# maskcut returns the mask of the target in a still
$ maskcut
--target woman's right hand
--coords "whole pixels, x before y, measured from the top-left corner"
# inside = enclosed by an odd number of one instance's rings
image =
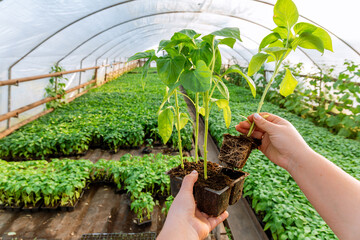
[[[247,121],[240,122],[235,128],[238,131],[244,134],[247,134],[250,128],[250,122],[255,121],[255,128],[251,136],[258,139],[262,139],[262,144],[259,148],[272,162],[289,171],[292,167],[295,157],[302,156],[304,152],[312,151],[310,147],[306,143],[302,137],[291,123],[281,117],[267,113],[260,113],[260,115],[255,113],[249,116]]]

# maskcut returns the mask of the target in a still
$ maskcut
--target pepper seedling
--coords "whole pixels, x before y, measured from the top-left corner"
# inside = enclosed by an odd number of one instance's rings
[[[162,40],[159,44],[158,52],[162,50],[167,54],[158,58],[155,54],[155,50],[150,50],[138,53],[131,57],[128,61],[144,58],[148,58],[144,66],[143,75],[148,71],[151,61],[156,61],[158,74],[167,87],[166,93],[163,102],[160,107],[158,120],[159,132],[165,144],[170,137],[173,129],[173,125],[177,128],[179,141],[179,150],[181,158],[181,166],[184,167],[183,162],[180,130],[191,120],[186,113],[179,113],[178,94],[186,96],[178,90],[181,84],[185,89],[195,93],[195,102],[189,98],[194,105],[196,110],[195,151],[195,161],[198,162],[198,138],[199,114],[203,115],[205,119],[204,152],[204,178],[207,179],[207,149],[208,123],[211,107],[215,104],[223,110],[226,126],[229,127],[231,120],[231,111],[229,105],[229,93],[227,88],[222,79],[224,75],[232,72],[236,72],[244,76],[248,82],[255,97],[255,85],[249,77],[242,73],[238,67],[233,66],[227,70],[224,74],[220,75],[221,61],[221,54],[218,46],[222,44],[232,48],[237,40],[241,41],[240,36],[240,32],[238,28],[224,28],[204,36],[200,39],[201,34],[189,29],[185,29],[174,33],[170,40]],[[163,110],[162,109],[173,94],[175,97],[175,107],[169,106]],[[212,98],[213,94],[216,89],[220,92],[224,99],[216,99]],[[204,105],[200,108],[199,97],[201,93]],[[174,112],[176,120],[174,124]]]
[[[277,26],[270,34],[264,37],[259,46],[258,53],[253,56],[249,64],[248,75],[251,76],[257,72],[265,62],[274,62],[275,66],[273,74],[267,84],[263,93],[257,109],[257,114],[261,111],[266,95],[271,86],[272,83],[278,73],[282,63],[290,53],[292,50],[295,51],[297,47],[308,49],[315,49],[323,54],[325,50],[333,51],[331,37],[325,30],[312,24],[304,22],[297,23],[299,16],[299,14],[296,6],[292,0],[278,0],[274,7],[273,21]],[[280,89],[279,93],[285,97],[293,93],[298,82],[287,67],[286,70],[285,76],[280,85]],[[254,122],[253,122],[248,133],[248,137],[251,135],[254,129]]]

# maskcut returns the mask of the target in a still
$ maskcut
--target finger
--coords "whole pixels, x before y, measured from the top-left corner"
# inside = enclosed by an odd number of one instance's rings
[[[208,218],[208,219],[210,225],[210,229],[212,230],[219,224],[225,220],[229,215],[227,211],[224,212],[220,215],[218,217],[214,217]]]
[[[262,139],[262,138],[264,134],[264,132],[256,130],[252,133],[251,137],[258,139]]]
[[[236,130],[240,131],[238,130],[242,129],[249,129],[251,125],[250,124],[248,121],[245,121],[241,122],[237,125],[235,126]]]
[[[240,122],[239,124],[235,126],[236,130],[240,132],[240,133],[247,134],[248,134],[250,128],[250,124],[247,122]],[[260,129],[255,126],[255,130],[252,136],[256,138],[261,138],[261,136],[260,135],[264,133],[264,131]],[[259,132],[261,134],[258,134],[254,135],[255,132]]]
[[[202,211],[201,213],[200,211],[196,206],[195,213],[195,217],[200,218],[198,219],[205,217],[202,215]]]
[[[195,170],[194,169],[192,173],[191,171],[191,174],[186,175],[184,179],[183,180],[180,190],[180,192],[190,192],[192,195],[193,191],[193,187],[198,178],[198,172]]]
[[[258,128],[264,131],[269,133],[270,134],[277,131],[277,124],[272,123],[270,120],[266,119],[265,119],[260,115],[256,113],[253,116],[253,118],[257,127]],[[267,117],[270,118],[270,117],[271,116]]]

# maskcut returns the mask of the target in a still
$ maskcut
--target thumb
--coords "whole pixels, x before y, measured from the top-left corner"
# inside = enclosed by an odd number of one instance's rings
[[[262,130],[269,133],[270,134],[274,131],[275,131],[276,126],[277,128],[276,124],[270,122],[265,119],[257,113],[255,113],[254,116],[255,125]]]
[[[191,192],[192,195],[193,191],[193,187],[198,178],[198,172],[195,170],[194,169],[191,173],[191,174],[186,175],[184,179],[183,180],[181,187],[180,192]]]

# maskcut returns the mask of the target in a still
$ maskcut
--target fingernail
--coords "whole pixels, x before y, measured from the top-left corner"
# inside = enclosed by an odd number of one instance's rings
[[[197,172],[198,171],[194,170],[190,173],[193,174],[197,174]]]
[[[255,119],[259,120],[261,117],[258,113],[255,113],[254,116]]]

